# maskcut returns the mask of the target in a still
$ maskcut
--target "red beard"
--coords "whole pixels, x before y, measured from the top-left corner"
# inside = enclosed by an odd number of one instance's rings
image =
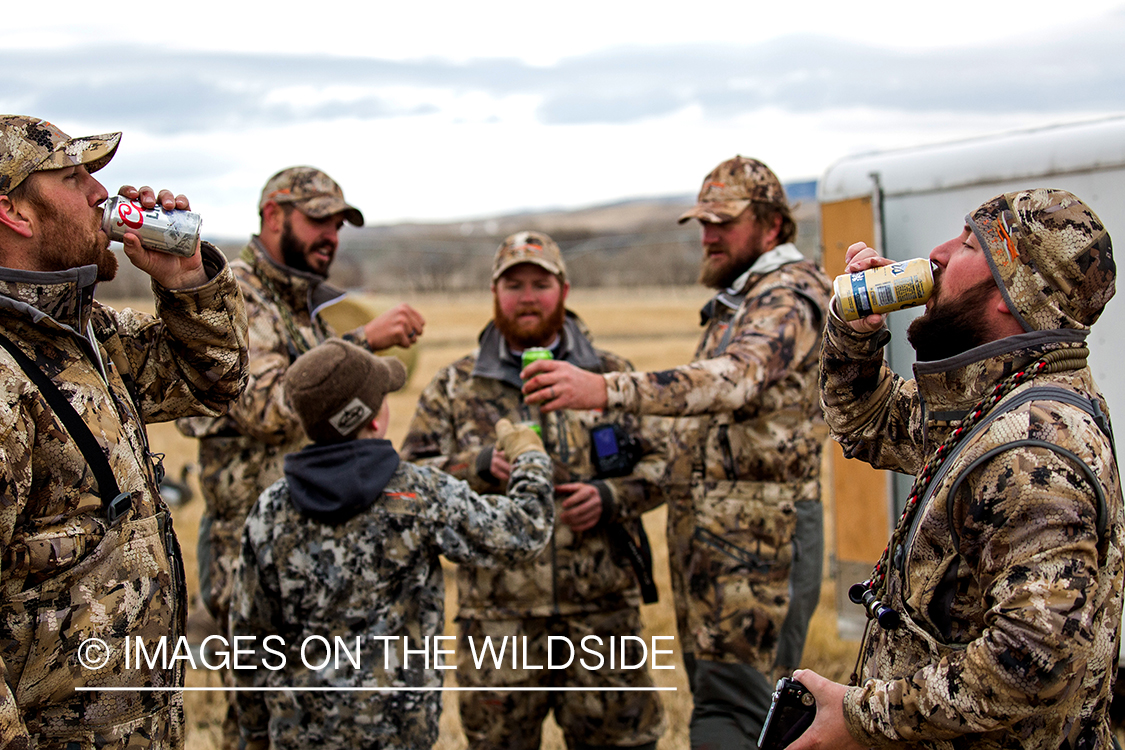
[[[533,323],[521,322],[518,318],[519,314],[530,311],[526,308],[517,311],[515,318],[508,318],[503,315],[498,301],[494,295],[494,324],[513,349],[522,350],[530,347],[545,346],[551,343],[563,328],[566,312],[564,301],[560,299],[558,304],[554,310],[539,318]]]
[[[98,267],[97,280],[108,281],[114,278],[118,269],[118,259],[108,247],[110,241],[100,231],[100,221],[95,213],[88,226],[83,226],[79,220],[62,212],[35,193],[28,198],[43,218],[41,241],[37,259],[43,270],[60,271],[92,264]]]

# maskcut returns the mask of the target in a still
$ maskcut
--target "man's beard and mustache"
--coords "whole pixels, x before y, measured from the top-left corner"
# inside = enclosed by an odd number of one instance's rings
[[[988,277],[953,299],[934,303],[929,310],[910,323],[907,332],[908,340],[915,350],[918,361],[935,361],[955,356],[991,340],[982,312],[992,300],[997,290],[996,283]],[[935,278],[934,296],[936,300],[940,289],[941,279],[940,275]]]
[[[723,240],[704,247],[698,282],[705,287],[718,290],[728,289],[746,271],[752,266],[754,261],[763,253],[761,231],[756,231],[747,238],[747,245],[753,247],[755,251],[747,258],[740,258]],[[723,250],[722,254],[708,256],[708,249],[717,247]]]
[[[708,256],[705,247],[699,275],[698,283],[708,288],[720,290],[730,287],[737,278],[749,268],[752,263],[740,263],[729,253],[721,255]]]
[[[517,319],[520,313],[530,311],[538,311],[534,308],[522,308],[516,311],[516,317],[508,318],[503,315],[498,301],[494,296],[494,323],[499,331],[513,348],[520,350],[532,347],[545,346],[551,343],[563,328],[566,313],[564,300],[560,299],[555,309],[549,312],[532,325],[522,323]]]
[[[83,227],[77,219],[62,212],[35,193],[28,195],[28,199],[34,206],[41,219],[41,242],[37,252],[39,265],[46,271],[62,271],[87,265],[97,265],[97,281],[110,281],[115,277],[118,269],[118,259],[109,248],[109,240],[100,230],[100,220],[96,213],[92,216],[89,226]]]
[[[328,274],[327,267],[323,272],[312,267],[308,261],[309,253],[325,248],[329,251],[329,258],[333,257],[334,248],[330,242],[322,240],[315,242],[311,245],[306,245],[297,238],[293,232],[288,215],[284,219],[282,231],[279,242],[283,263],[289,268],[327,278]]]

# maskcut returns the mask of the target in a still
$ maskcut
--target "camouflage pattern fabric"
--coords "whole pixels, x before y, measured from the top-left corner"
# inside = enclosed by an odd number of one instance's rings
[[[640,634],[642,628],[639,613],[634,607],[621,610],[583,614],[562,618],[526,618],[518,620],[459,620],[458,681],[462,687],[504,686],[509,687],[563,686],[596,688],[609,686],[631,688],[653,687],[648,669],[621,669],[621,651],[614,641],[614,669],[610,669],[609,638]],[[541,735],[537,731],[551,710],[569,746],[633,747],[658,740],[666,729],[661,704],[650,691],[600,691],[534,692],[504,691],[461,693],[460,718],[471,749],[535,750],[540,747]],[[509,659],[501,659],[499,668],[490,655],[477,670],[469,640],[481,651],[486,638],[499,645],[508,637],[508,656],[514,639],[520,644],[515,668]],[[625,641],[624,663],[631,666],[645,661],[643,652],[635,641]],[[574,663],[562,670],[526,669],[524,665],[566,664],[571,654],[567,642],[575,645]],[[580,660],[597,667],[599,658],[582,649],[586,636],[597,636],[601,641],[588,640],[585,647],[602,655],[601,669],[585,669]],[[673,664],[675,656],[661,654],[656,663],[667,666]],[[553,643],[556,651],[548,662],[548,644]],[[669,641],[663,641],[660,649],[672,649]],[[548,641],[552,635],[568,641]]]
[[[613,373],[606,376],[609,405],[637,413],[678,415],[671,432],[665,485],[669,498],[668,539],[674,593],[682,648],[699,659],[749,664],[768,676],[774,668],[779,634],[789,606],[789,580],[797,502],[818,502],[822,442],[815,433],[819,417],[817,385],[822,318],[830,294],[829,281],[814,263],[797,260],[765,273],[752,272],[740,289],[749,293],[737,310],[720,301],[708,307],[714,310],[691,365],[654,373]],[[716,353],[730,326],[731,330],[725,352]]]
[[[516,364],[514,382],[474,375],[479,360],[498,361],[500,339],[491,325],[481,337],[492,349],[479,350],[439,371],[422,393],[401,451],[403,459],[438,468],[466,481],[478,492],[503,492],[503,486],[477,469],[484,458],[490,457],[498,418],[508,418],[514,423],[533,421],[540,425],[543,442],[555,465],[555,483],[594,480],[589,428],[614,421],[632,435],[646,439],[647,451],[630,476],[596,481],[604,501],[603,521],[633,519],[664,501],[658,485],[665,468],[661,449],[667,436],[663,419],[642,419],[613,410],[606,412],[567,410],[544,415],[523,403]],[[490,619],[540,617],[615,610],[640,604],[635,575],[624,555],[613,549],[600,526],[578,534],[562,523],[555,530],[551,552],[525,565],[502,569],[458,568],[459,617]],[[571,318],[566,330],[572,345],[591,349],[602,372],[632,368],[627,361],[610,353],[589,347],[588,338]]]
[[[321,524],[302,517],[288,497],[287,479],[268,488],[249,516],[243,537],[242,562],[232,605],[231,631],[234,636],[280,636],[286,646],[272,646],[287,656],[284,669],[236,670],[237,684],[249,687],[441,687],[444,672],[428,665],[422,653],[409,655],[404,667],[403,637],[409,637],[409,649],[433,653],[434,639],[444,628],[444,579],[439,554],[467,565],[513,565],[540,552],[550,537],[554,516],[551,464],[544,453],[530,450],[516,459],[507,496],[478,496],[464,483],[434,469],[402,463],[373,505],[337,526]],[[434,691],[386,693],[352,690],[336,692],[238,692],[237,699],[242,736],[251,743],[268,739],[272,748],[377,748],[410,750],[429,747],[437,740],[441,693]],[[314,671],[301,663],[300,646],[310,636],[344,640],[351,648],[361,638],[361,668],[357,670],[349,663]],[[279,663],[276,656],[260,652],[266,663]],[[453,642],[442,642],[442,650],[454,650]],[[324,657],[310,651],[310,663]],[[396,639],[390,642],[375,640],[383,635]]]
[[[966,218],[986,254],[990,269],[1013,314],[1025,331],[1070,328],[1086,330],[1097,320],[1106,304],[1115,292],[1115,266],[1109,234],[1097,215],[1073,194],[1062,190],[1037,189],[1004,194],[986,202]]]
[[[720,164],[705,177],[695,205],[679,217],[678,223],[683,223],[693,218],[706,222],[723,223],[734,220],[753,203],[772,205],[782,207],[787,206],[788,202],[781,182],[767,165],[754,158],[737,156]]]
[[[538,423],[547,452],[553,458],[555,483],[593,480],[590,428],[613,422],[644,443],[644,454],[629,476],[595,481],[603,500],[603,520],[594,528],[577,534],[564,524],[557,524],[549,550],[530,562],[500,569],[460,565],[457,570],[460,620],[506,621],[513,624],[550,617],[577,630],[601,613],[637,612],[640,600],[636,577],[624,553],[612,546],[603,526],[608,521],[632,521],[664,500],[658,483],[664,472],[663,450],[667,436],[667,420],[635,417],[614,409],[603,412],[569,410],[544,414],[522,402],[518,358],[514,362],[496,328],[490,324],[481,335],[481,348],[438,372],[423,392],[403,446],[403,458],[442,469],[467,481],[477,491],[504,491],[487,470],[498,418]],[[562,352],[555,356],[602,372],[632,368],[629,361],[591,346],[588,332],[577,317],[568,313]],[[663,732],[663,708],[655,692],[638,692],[628,700],[631,713],[644,719],[630,724],[636,736],[656,738]],[[575,730],[612,706],[592,698],[588,704],[570,701],[568,724]],[[539,737],[538,725],[520,724],[519,731],[528,737]],[[613,675],[594,672],[583,680],[609,680]],[[649,679],[645,668],[632,679]],[[640,635],[639,619],[633,621],[637,628],[627,634]],[[598,745],[594,739],[578,736],[579,741]],[[506,679],[507,675],[495,673],[492,679]],[[473,676],[479,683],[490,675]]]
[[[113,527],[107,521],[97,483],[83,455],[48,404],[7,352],[0,352],[0,537],[4,540],[0,604],[0,744],[6,747],[71,748],[175,748],[183,746],[182,696],[177,692],[76,692],[75,687],[181,687],[183,670],[162,665],[124,668],[124,639],[138,639],[151,652],[162,637],[174,641],[184,630],[186,599],[181,557],[149,451],[144,423],[193,414],[218,415],[238,393],[246,379],[246,320],[241,295],[220,253],[205,243],[204,260],[210,281],[199,288],[173,292],[154,285],[158,317],[127,310],[119,313],[92,300],[96,270],[93,265],[50,274],[0,269],[0,328],[34,360],[68,398],[105,451],[120,489],[132,493],[132,509]],[[109,647],[109,660],[97,670],[82,666],[79,645],[89,638],[101,638]]]
[[[494,284],[509,268],[526,263],[536,265],[559,278],[560,282],[565,282],[566,269],[561,250],[555,241],[545,233],[530,230],[516,233],[506,238],[494,256],[491,279]]]
[[[199,438],[200,481],[207,510],[200,526],[199,574],[204,603],[219,623],[227,622],[233,569],[238,559],[242,529],[247,513],[263,490],[282,476],[283,457],[309,443],[296,416],[285,402],[282,384],[285,371],[301,352],[335,333],[311,312],[343,297],[343,293],[313,274],[304,273],[273,263],[255,237],[243,253],[254,261],[236,260],[230,264],[245,299],[249,328],[250,378],[245,390],[222,417],[181,419],[176,425],[186,436]],[[283,319],[283,304],[304,341],[293,341]],[[342,337],[365,347],[366,341],[359,330]],[[280,296],[276,301],[262,281],[266,278]]]
[[[0,115],[0,195],[7,195],[35,171],[52,170],[83,164],[90,174],[104,167],[112,158],[119,144],[122,133],[118,132],[101,135],[71,138],[50,122],[38,118],[18,115]]]
[[[259,204],[259,211],[269,202],[294,205],[304,214],[315,219],[322,219],[341,212],[347,221],[357,227],[364,225],[363,213],[345,201],[342,188],[327,174],[313,167],[299,166],[281,170],[268,180],[262,191]]]
[[[885,600],[904,616],[905,626],[892,632],[873,626],[861,649],[861,686],[849,689],[844,702],[849,731],[861,744],[876,747],[943,748],[1111,747],[1107,714],[1116,664],[1123,580],[1122,546],[1125,523],[1118,470],[1110,444],[1091,417],[1077,407],[1052,401],[1034,401],[1015,407],[969,438],[913,521],[901,564],[892,565]],[[985,344],[955,358],[915,365],[915,380],[903,380],[882,363],[887,330],[862,336],[832,315],[823,356],[823,397],[827,422],[846,453],[880,467],[916,474],[932,451],[999,380],[1046,355],[1059,362],[1015,389],[1007,400],[1039,384],[1059,386],[1106,405],[1085,362],[1084,330],[1032,332]],[[1024,438],[1048,442],[1074,453],[1100,477],[1107,501],[1106,536],[1098,538],[1095,492],[1078,466],[1052,449],[1024,445],[1001,451],[970,474],[955,498],[948,497],[952,480],[984,453]]]

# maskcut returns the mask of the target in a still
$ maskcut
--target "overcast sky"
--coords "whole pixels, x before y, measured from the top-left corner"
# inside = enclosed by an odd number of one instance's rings
[[[700,5],[574,0],[552,4],[520,2],[320,3],[199,2],[162,14],[151,4],[93,4],[62,1],[47,14],[29,2],[6,8],[0,34],[0,111],[48,118],[72,136],[124,130],[117,157],[100,175],[111,192],[124,182],[166,186],[187,194],[203,217],[205,236],[241,236],[256,231],[259,190],[273,171],[295,164],[314,164],[334,176],[370,223],[464,219],[529,208],[574,207],[634,197],[694,192],[710,167],[738,152],[763,159],[786,181],[814,179],[841,156],[1125,113],[1125,3],[1119,0],[993,2],[948,0],[919,11],[898,0],[839,3],[710,2]]]

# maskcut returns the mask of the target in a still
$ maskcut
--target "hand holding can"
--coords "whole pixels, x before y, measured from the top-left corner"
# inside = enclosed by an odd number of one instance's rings
[[[553,354],[550,349],[543,347],[531,347],[522,351],[521,360],[521,372],[525,369],[533,362],[540,360],[553,360]],[[527,425],[539,435],[542,436],[540,424],[528,422]]]
[[[880,314],[927,303],[932,293],[934,284],[932,263],[924,257],[871,268],[864,271],[836,276],[833,286],[843,320],[854,321],[873,314]]]
[[[523,351],[521,357],[521,371],[529,366],[532,362],[540,360],[553,360],[553,354],[550,349],[543,347],[531,347]]]
[[[122,241],[127,233],[135,234],[146,249],[187,257],[193,256],[200,237],[201,219],[199,214],[184,210],[166,210],[158,204],[147,210],[139,202],[120,195],[109,197],[102,207],[102,217],[101,228],[111,240]]]

